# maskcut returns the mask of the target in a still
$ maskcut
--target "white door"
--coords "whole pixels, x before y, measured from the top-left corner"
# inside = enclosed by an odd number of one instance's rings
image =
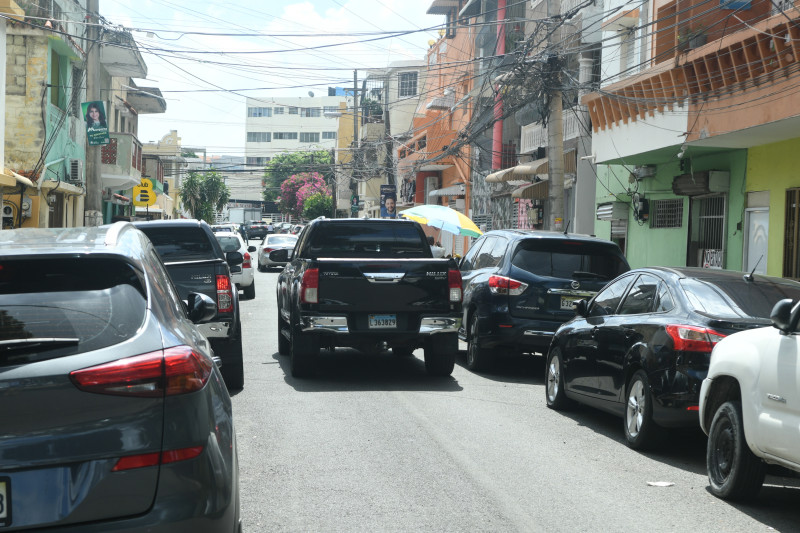
[[[771,335],[766,348],[761,350],[762,358],[757,388],[758,430],[758,439],[762,444],[761,448],[765,452],[800,466],[800,396],[800,365],[797,360],[800,356],[800,335]]]
[[[767,270],[767,252],[769,220],[769,210],[765,208],[755,208],[753,209],[747,209],[745,214],[746,218],[745,253],[743,270],[750,272],[755,268],[755,273],[766,274]]]

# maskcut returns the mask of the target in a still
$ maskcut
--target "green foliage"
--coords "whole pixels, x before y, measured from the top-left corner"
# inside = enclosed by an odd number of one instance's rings
[[[280,193],[280,188],[284,181],[293,175],[302,173],[315,172],[321,174],[325,182],[329,184],[333,183],[334,177],[334,162],[332,152],[325,150],[316,150],[316,151],[285,153],[273,157],[265,167],[265,190],[263,194],[264,201],[275,201]]]
[[[308,197],[304,202],[303,217],[307,220],[312,220],[321,216],[331,216],[333,207],[333,198],[330,196],[320,192],[318,192]]]
[[[281,212],[290,214],[297,217],[303,217],[305,209],[305,203],[307,199],[316,194],[320,194],[330,197],[331,195],[330,191],[326,185],[321,174],[314,172],[312,173],[300,173],[291,176],[282,183],[280,195],[277,200],[278,207]]]
[[[181,157],[190,158],[197,158],[197,156],[195,152],[193,151],[187,150],[181,152]]]
[[[190,171],[188,177],[183,180],[180,196],[183,204],[190,212],[193,218],[204,220],[210,224],[214,224],[214,212],[222,209],[227,203],[230,196],[230,192],[223,179],[221,174],[215,171],[203,173]]]

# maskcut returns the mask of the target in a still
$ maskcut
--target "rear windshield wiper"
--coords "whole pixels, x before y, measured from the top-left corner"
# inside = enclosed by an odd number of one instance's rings
[[[573,271],[572,277],[579,278],[577,277],[584,278],[606,279],[610,279],[605,275],[592,272],[584,271]]]
[[[74,346],[79,344],[80,338],[62,338],[44,337],[42,338],[31,338],[4,340],[0,341],[0,355],[7,355],[20,352],[32,351],[41,348],[50,349],[67,346]]]

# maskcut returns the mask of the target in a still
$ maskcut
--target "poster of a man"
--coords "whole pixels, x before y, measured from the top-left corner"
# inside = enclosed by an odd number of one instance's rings
[[[380,194],[381,192],[381,218],[397,218],[396,201],[396,187],[389,185],[381,185]]]
[[[110,140],[109,135],[109,131],[103,101],[94,101],[92,102],[85,102],[81,104],[86,122],[88,144],[91,146],[109,144]]]

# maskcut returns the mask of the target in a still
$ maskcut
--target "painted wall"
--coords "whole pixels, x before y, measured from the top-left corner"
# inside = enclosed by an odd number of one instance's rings
[[[800,187],[800,176],[797,169],[800,168],[800,137],[786,141],[752,148],[748,152],[746,192],[769,191],[769,226],[767,275],[783,276],[785,208],[786,189]]]

